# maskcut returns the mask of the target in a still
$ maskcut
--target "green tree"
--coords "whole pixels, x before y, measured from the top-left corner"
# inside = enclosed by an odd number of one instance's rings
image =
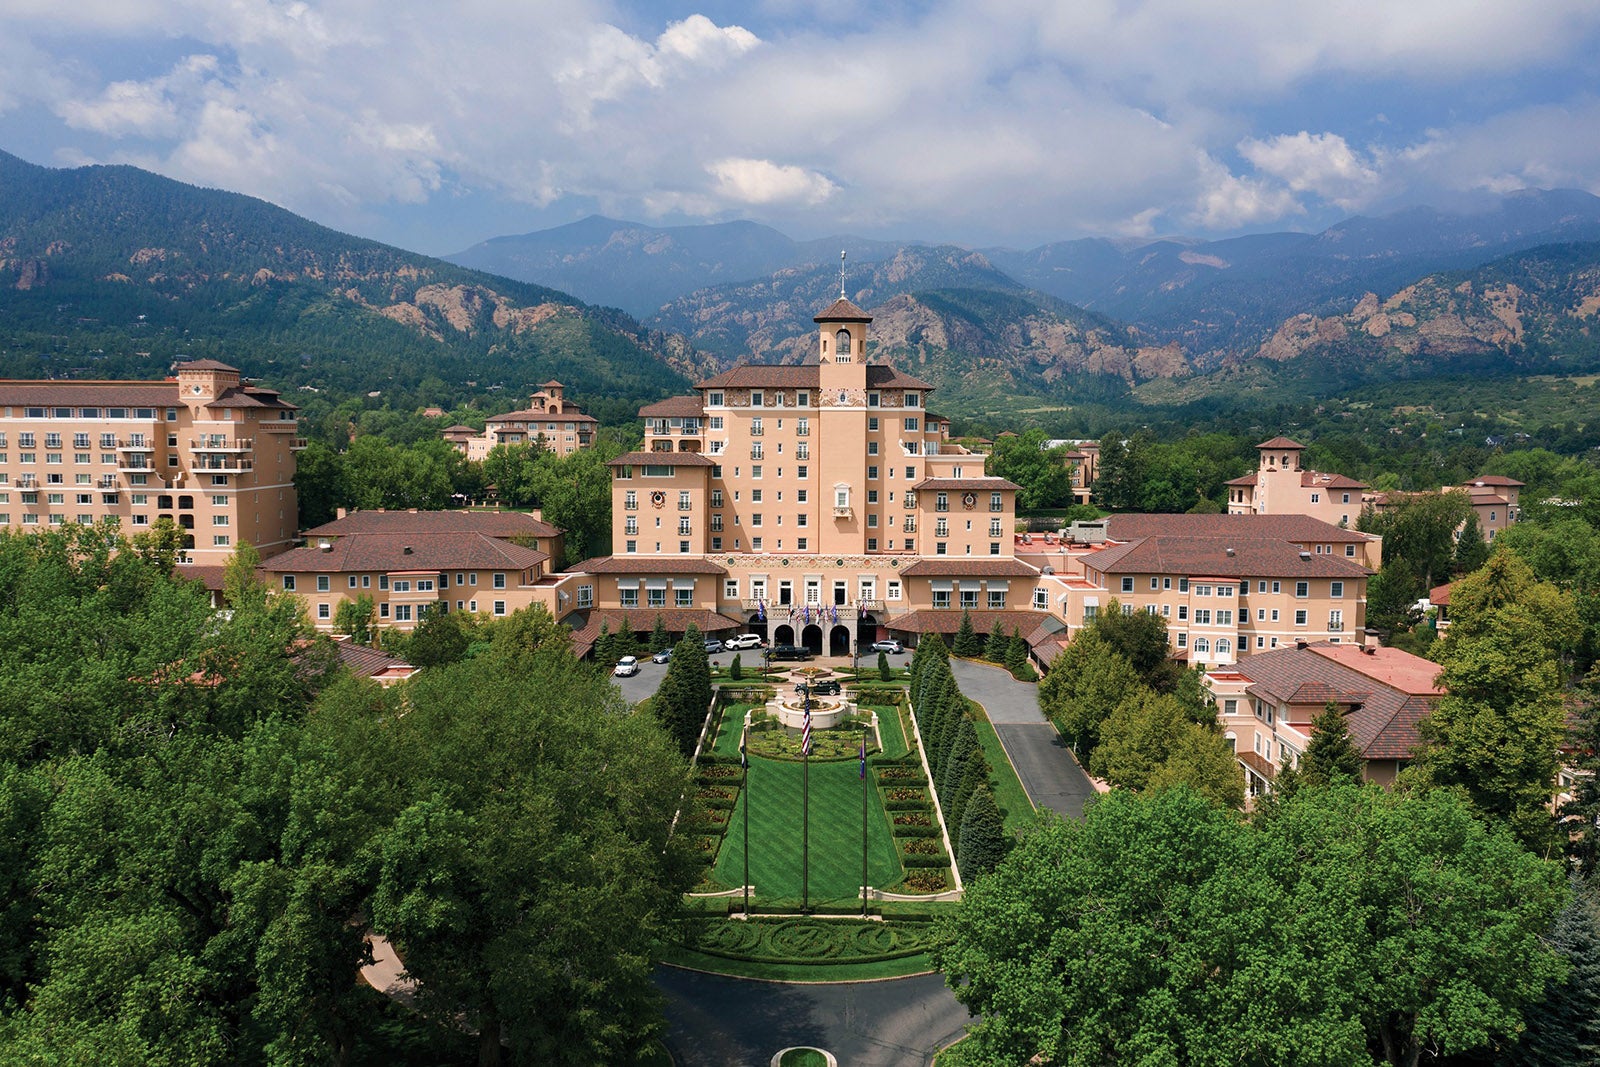
[[[1570,970],[1564,979],[1551,983],[1543,997],[1531,1003],[1526,1013],[1526,1030],[1516,1042],[1503,1051],[1502,1061],[1512,1067],[1586,1067],[1600,1061],[1600,885],[1575,875],[1570,880],[1570,898],[1552,925],[1548,943],[1567,960]]]
[[[1086,761],[1099,740],[1101,724],[1128,695],[1142,688],[1144,684],[1125,658],[1091,626],[1081,631],[1057,657],[1040,686],[1038,696],[1041,709],[1073,743],[1081,761]]]
[[[880,681],[887,683],[893,681],[893,674],[889,661],[887,652],[881,650],[878,654],[877,665],[877,669]]]
[[[1425,590],[1443,582],[1450,572],[1455,547],[1454,534],[1472,512],[1470,501],[1464,492],[1451,491],[1440,493],[1403,494],[1380,514],[1366,508],[1358,519],[1357,529],[1383,536],[1383,565],[1400,562]]]
[[[989,475],[1008,479],[1018,486],[1017,511],[1023,512],[1062,507],[1072,503],[1072,464],[1067,458],[1069,446],[1044,447],[1046,436],[1042,429],[1028,429],[1020,436],[999,438],[985,462],[985,472]]]
[[[526,507],[534,501],[535,470],[538,458],[544,450],[538,444],[498,444],[489,450],[482,462],[482,476],[487,486],[493,486],[500,501],[508,507]]]
[[[299,512],[299,529],[308,529],[333,521],[337,516],[337,508],[351,499],[343,457],[332,448],[320,441],[311,441],[296,457],[296,469],[294,480]]]
[[[1009,647],[1009,639],[1005,633],[1001,621],[997,618],[984,646],[983,658],[994,663],[1003,664]]]
[[[1366,619],[1369,627],[1388,635],[1411,629],[1419,620],[1422,614],[1414,605],[1427,591],[1408,565],[1398,562],[1384,565],[1368,582],[1367,612]]]
[[[348,635],[354,643],[366,645],[372,642],[376,608],[374,599],[368,594],[362,593],[352,599],[339,601],[334,613],[334,631]]]
[[[500,1062],[502,1034],[519,1062],[586,1064],[625,1061],[660,1030],[659,996],[651,982],[651,952],[696,873],[686,840],[669,832],[687,772],[674,744],[645,716],[629,715],[614,690],[596,673],[578,670],[565,650],[549,648],[519,671],[480,658],[419,676],[409,694],[410,711],[394,723],[398,751],[394,768],[403,805],[377,832],[372,846],[380,864],[369,912],[375,926],[404,948],[407,969],[418,978],[423,1010],[467,1017],[480,1033],[481,1064]]]
[[[966,658],[977,658],[982,655],[984,642],[976,633],[971,620],[970,611],[963,609],[960,626],[955,636],[952,649],[955,655]]]
[[[989,789],[983,787],[976,790],[966,805],[960,826],[957,865],[964,879],[969,881],[991,871],[1005,856],[1008,843],[1001,814]]]
[[[1481,527],[1475,511],[1468,513],[1457,539],[1452,562],[1452,574],[1463,575],[1476,570],[1488,560],[1489,549],[1483,537]]]
[[[1029,667],[1029,647],[1026,640],[1020,633],[1020,628],[1014,626],[1012,634],[1007,644],[1004,665],[1015,676],[1021,677],[1022,672]]]
[[[1172,657],[1166,622],[1161,616],[1145,611],[1124,612],[1116,599],[1112,599],[1103,612],[1097,614],[1091,625],[1096,632],[1132,666],[1146,686],[1160,693],[1173,693],[1177,687],[1185,669]]]
[[[1100,727],[1100,745],[1096,747],[1089,763],[1092,773],[1113,785],[1136,790],[1158,790],[1183,784],[1217,804],[1238,809],[1244,801],[1244,779],[1230,744],[1214,729],[1192,723],[1182,702],[1172,696],[1162,696],[1142,689],[1126,697]]]
[[[686,757],[692,755],[702,729],[712,695],[709,661],[701,632],[691,624],[682,640],[675,647],[665,676],[657,692],[653,706],[656,714]]]
[[[733,681],[741,681],[743,678],[743,672],[740,654],[736,653],[729,667],[729,678]]]
[[[649,650],[652,654],[663,651],[674,645],[667,630],[663,616],[657,613],[654,624],[648,644]]]
[[[1600,701],[1595,700],[1595,691],[1600,685],[1600,679],[1592,670],[1583,687],[1584,699],[1567,746],[1576,775],[1570,798],[1561,807],[1562,824],[1569,832],[1569,850],[1580,871],[1592,880],[1600,870]]]
[[[471,641],[459,615],[435,610],[428,612],[412,634],[408,646],[408,659],[414,665],[424,669],[458,662],[464,658]]]

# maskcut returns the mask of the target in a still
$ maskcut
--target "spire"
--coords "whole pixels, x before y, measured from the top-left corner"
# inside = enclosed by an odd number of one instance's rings
[[[847,252],[841,249],[840,260],[840,281],[839,300],[846,300],[845,275],[846,265],[845,267]]]

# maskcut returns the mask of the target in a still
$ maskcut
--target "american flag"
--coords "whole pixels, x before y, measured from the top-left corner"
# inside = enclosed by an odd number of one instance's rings
[[[742,732],[739,748],[741,768],[748,769],[747,741],[748,739],[748,726],[746,726]]]
[[[809,694],[807,695],[804,706],[804,712],[802,732],[802,756],[809,756],[811,748],[812,719]]]

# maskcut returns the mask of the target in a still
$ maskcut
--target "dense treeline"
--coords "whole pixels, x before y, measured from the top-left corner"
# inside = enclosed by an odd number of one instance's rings
[[[344,673],[327,639],[314,637],[297,598],[266,593],[244,548],[228,571],[229,613],[215,614],[203,586],[173,573],[174,539],[159,532],[133,545],[108,526],[0,537],[0,1060],[21,1063],[298,1064],[461,1061],[500,1062],[503,1044],[516,1062],[586,1064],[627,1060],[660,1028],[658,1000],[649,979],[651,948],[695,874],[670,826],[688,770],[674,743],[650,717],[630,714],[604,676],[572,658],[568,631],[537,611],[484,625],[469,653],[391,691]],[[358,979],[369,928],[393,938],[419,985],[419,1015],[395,1014]]]

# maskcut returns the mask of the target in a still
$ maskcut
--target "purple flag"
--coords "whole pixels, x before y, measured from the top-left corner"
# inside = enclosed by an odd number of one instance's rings
[[[865,733],[863,732],[860,748],[859,777],[864,780],[866,776],[865,747]]]
[[[758,598],[758,621],[766,621],[766,613],[764,604],[764,600]]]

